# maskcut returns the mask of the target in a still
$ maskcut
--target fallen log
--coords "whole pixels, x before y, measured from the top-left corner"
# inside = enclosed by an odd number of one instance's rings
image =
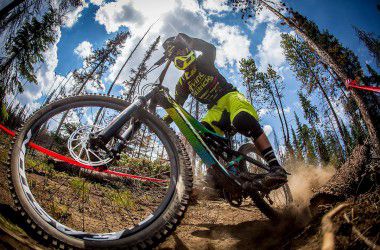
[[[321,250],[334,250],[335,248],[335,237],[334,226],[332,220],[338,214],[343,211],[343,209],[350,205],[349,203],[343,203],[345,204],[341,204],[328,212],[327,214],[323,216],[321,223],[322,237],[323,237]]]
[[[366,169],[371,161],[370,152],[370,146],[367,144],[363,145],[358,145],[353,151],[350,157],[336,172],[333,176],[326,184],[315,191],[315,193],[310,200],[310,208],[314,213],[318,206],[328,204],[334,204],[338,202],[343,201],[347,199],[353,195],[360,193],[360,188],[363,183],[363,180],[365,176]]]

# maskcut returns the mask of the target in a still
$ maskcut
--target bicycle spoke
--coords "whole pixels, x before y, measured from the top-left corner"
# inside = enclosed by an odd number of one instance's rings
[[[61,224],[74,230],[97,234],[110,233],[137,227],[156,214],[169,190],[171,178],[171,164],[164,144],[146,123],[142,123],[141,128],[128,143],[128,147],[121,153],[121,159],[105,164],[112,171],[149,178],[164,179],[168,182],[160,183],[124,178],[119,179],[106,173],[79,168],[64,161],[55,159],[35,149],[28,149],[26,159],[30,159],[26,168],[27,179],[34,185],[31,190],[37,202],[48,215]],[[30,141],[53,152],[88,164],[105,161],[104,157],[105,153],[99,149],[90,148],[87,141],[90,133],[99,133],[119,112],[111,109],[103,108],[96,126],[92,125],[99,107],[91,107],[66,110],[49,118],[32,137]],[[65,113],[67,113],[62,126],[58,127]],[[116,141],[112,139],[106,146],[112,146]]]

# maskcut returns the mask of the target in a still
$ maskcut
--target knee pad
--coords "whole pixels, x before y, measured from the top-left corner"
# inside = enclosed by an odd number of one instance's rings
[[[263,134],[263,131],[258,121],[250,114],[244,111],[237,113],[232,123],[236,130],[240,133],[247,137],[251,137],[255,140],[261,135]]]

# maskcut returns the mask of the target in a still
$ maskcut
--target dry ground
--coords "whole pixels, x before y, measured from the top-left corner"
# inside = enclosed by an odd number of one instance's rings
[[[184,219],[173,235],[169,237],[167,241],[160,245],[158,249],[254,249],[274,249],[288,248],[292,246],[288,240],[290,236],[290,231],[284,230],[282,225],[282,232],[278,231],[278,226],[274,225],[261,214],[261,212],[247,201],[239,208],[232,207],[222,200],[214,200],[200,199],[189,207]],[[26,233],[15,225],[23,223],[17,220],[18,215],[14,213],[11,207],[13,206],[6,179],[6,170],[3,163],[0,168],[0,222],[2,230],[0,237],[3,243],[0,248],[13,249],[27,249],[33,246],[38,246],[34,240],[28,237]],[[0,156],[2,160],[6,159],[8,145],[3,143],[0,147]],[[0,133],[0,140],[7,142],[6,137]]]

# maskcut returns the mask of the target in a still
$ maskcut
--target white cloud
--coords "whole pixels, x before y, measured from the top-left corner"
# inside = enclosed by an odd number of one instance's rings
[[[29,83],[27,84],[24,92],[19,94],[17,98],[22,104],[27,104],[34,108],[38,107],[37,100],[42,97],[44,91],[47,91],[48,89],[52,89],[52,85],[57,86],[59,82],[59,79],[56,79],[55,70],[58,64],[57,51],[58,50],[57,45],[60,39],[61,35],[61,31],[59,29],[57,32],[57,40],[48,50],[43,53],[44,58],[48,58],[44,64],[35,65],[36,71],[36,75],[38,84]]]
[[[256,15],[247,23],[250,25],[253,33],[259,25],[263,23],[269,23],[273,24],[277,22],[278,22],[279,19],[270,11],[266,8],[263,8],[262,11],[258,12],[260,13]]]
[[[90,4],[91,3],[95,5],[100,6],[103,4],[103,0],[90,0]]]
[[[74,26],[74,25],[82,15],[83,10],[87,8],[88,6],[88,2],[87,4],[84,0],[82,6],[80,6],[67,13],[65,16],[64,22],[64,26],[70,28]]]
[[[266,71],[267,65],[270,64],[276,69],[277,69],[285,63],[285,57],[282,49],[280,45],[281,39],[281,33],[278,27],[276,27],[273,25],[268,25],[263,39],[261,44],[257,45],[258,54],[257,52],[258,64],[258,69],[261,71]]]
[[[55,98],[63,96],[59,91],[63,86],[65,90],[71,89],[76,83],[71,76],[71,73],[66,76],[63,76],[55,73],[55,70],[59,62],[57,54],[58,49],[57,45],[61,37],[61,33],[60,28],[57,32],[57,39],[55,43],[51,45],[49,49],[43,53],[44,58],[46,58],[45,63],[37,65],[35,65],[36,73],[37,80],[38,84],[26,83],[24,92],[18,95],[16,101],[21,103],[23,105],[27,104],[29,109],[29,113],[33,112],[40,107],[42,103],[46,101],[46,96],[50,94],[55,90]]]
[[[263,130],[266,135],[267,136],[268,136],[273,132],[273,128],[269,125],[264,125]]]
[[[250,56],[250,52],[249,49],[250,45],[250,41],[246,35],[242,33],[241,29],[237,26],[229,26],[222,23],[217,23],[212,27],[211,31],[212,37],[218,40],[216,63],[218,66],[225,67],[228,65],[232,65],[237,62],[243,58]]]
[[[290,113],[291,112],[291,108],[288,106],[284,108],[284,112],[286,113]]]
[[[163,40],[169,36],[173,36],[181,32],[210,42],[213,37],[217,42],[217,57],[216,64],[224,68],[228,65],[232,65],[242,58],[250,55],[249,50],[250,41],[247,36],[243,34],[238,26],[230,26],[220,23],[213,24],[204,10],[199,8],[198,2],[194,0],[182,0],[184,1],[165,0],[149,1],[149,3],[145,0],[119,0],[121,1],[107,3],[100,7],[96,14],[96,19],[100,24],[104,25],[108,33],[115,32],[122,26],[128,27],[131,31],[133,37],[141,37],[149,25],[156,21],[159,16],[160,18],[159,22],[155,24],[151,32],[160,34]],[[204,3],[207,8],[211,10],[228,10],[224,2],[214,1],[215,3],[209,1]],[[150,8],[145,8],[148,4]]]
[[[262,118],[263,117],[270,112],[270,110],[265,108],[262,108],[258,110],[259,119],[260,118]]]
[[[107,3],[100,7],[96,14],[95,19],[101,24],[105,26],[107,32],[109,33],[117,31],[121,26],[129,27],[133,33],[139,30],[144,26],[147,27],[155,21],[165,13],[169,12],[175,8],[179,4],[172,0],[158,0],[154,1],[142,0],[119,0],[121,1]]]
[[[229,26],[218,23],[214,24],[207,16],[204,10],[200,9],[196,0],[177,1],[168,6],[164,0],[156,2],[160,2],[168,8],[157,11],[162,13],[160,19],[154,26],[133,56],[121,75],[117,83],[118,85],[124,80],[129,78],[131,68],[136,66],[140,63],[144,53],[157,36],[161,35],[161,43],[168,37],[177,35],[180,31],[193,37],[197,37],[209,42],[216,41],[217,53],[217,66],[223,66],[232,65],[242,58],[249,54],[249,39],[235,26]],[[107,78],[108,81],[112,81],[122,65],[149,25],[156,20],[157,13],[153,13],[153,17],[145,18],[147,14],[145,9],[141,7],[141,3],[132,0],[106,4],[100,7],[96,15],[99,23],[103,24],[108,32],[116,31],[122,26],[126,26],[132,30],[132,36],[123,49],[121,54],[116,60],[115,65],[111,67],[110,74]],[[115,17],[120,13],[116,10],[124,5],[132,5],[136,12],[134,15],[140,15],[144,16],[144,23],[133,23],[129,21],[127,16]],[[183,73],[171,66],[165,80],[166,84],[171,88],[177,83],[179,76]],[[155,52],[150,62],[151,63],[161,57],[163,51],[161,46],[158,47],[159,51]],[[155,80],[159,71],[149,74],[147,82],[151,82]],[[235,43],[239,43],[242,48],[236,48]]]
[[[213,14],[218,15],[222,12],[230,11],[231,9],[227,4],[227,0],[205,0],[202,5],[203,9],[204,9],[210,13],[208,14]]]
[[[78,55],[79,57],[83,59],[89,56],[93,51],[93,47],[91,43],[87,41],[83,41],[74,49],[74,53]]]
[[[252,32],[254,32],[260,24],[262,24],[266,23],[272,25],[274,25],[280,21],[280,19],[274,14],[270,10],[263,6],[263,8],[251,18],[248,21],[248,25]],[[280,9],[281,14],[285,14],[286,10],[280,7],[283,5],[281,4],[280,0],[271,0],[271,5],[277,9]]]

